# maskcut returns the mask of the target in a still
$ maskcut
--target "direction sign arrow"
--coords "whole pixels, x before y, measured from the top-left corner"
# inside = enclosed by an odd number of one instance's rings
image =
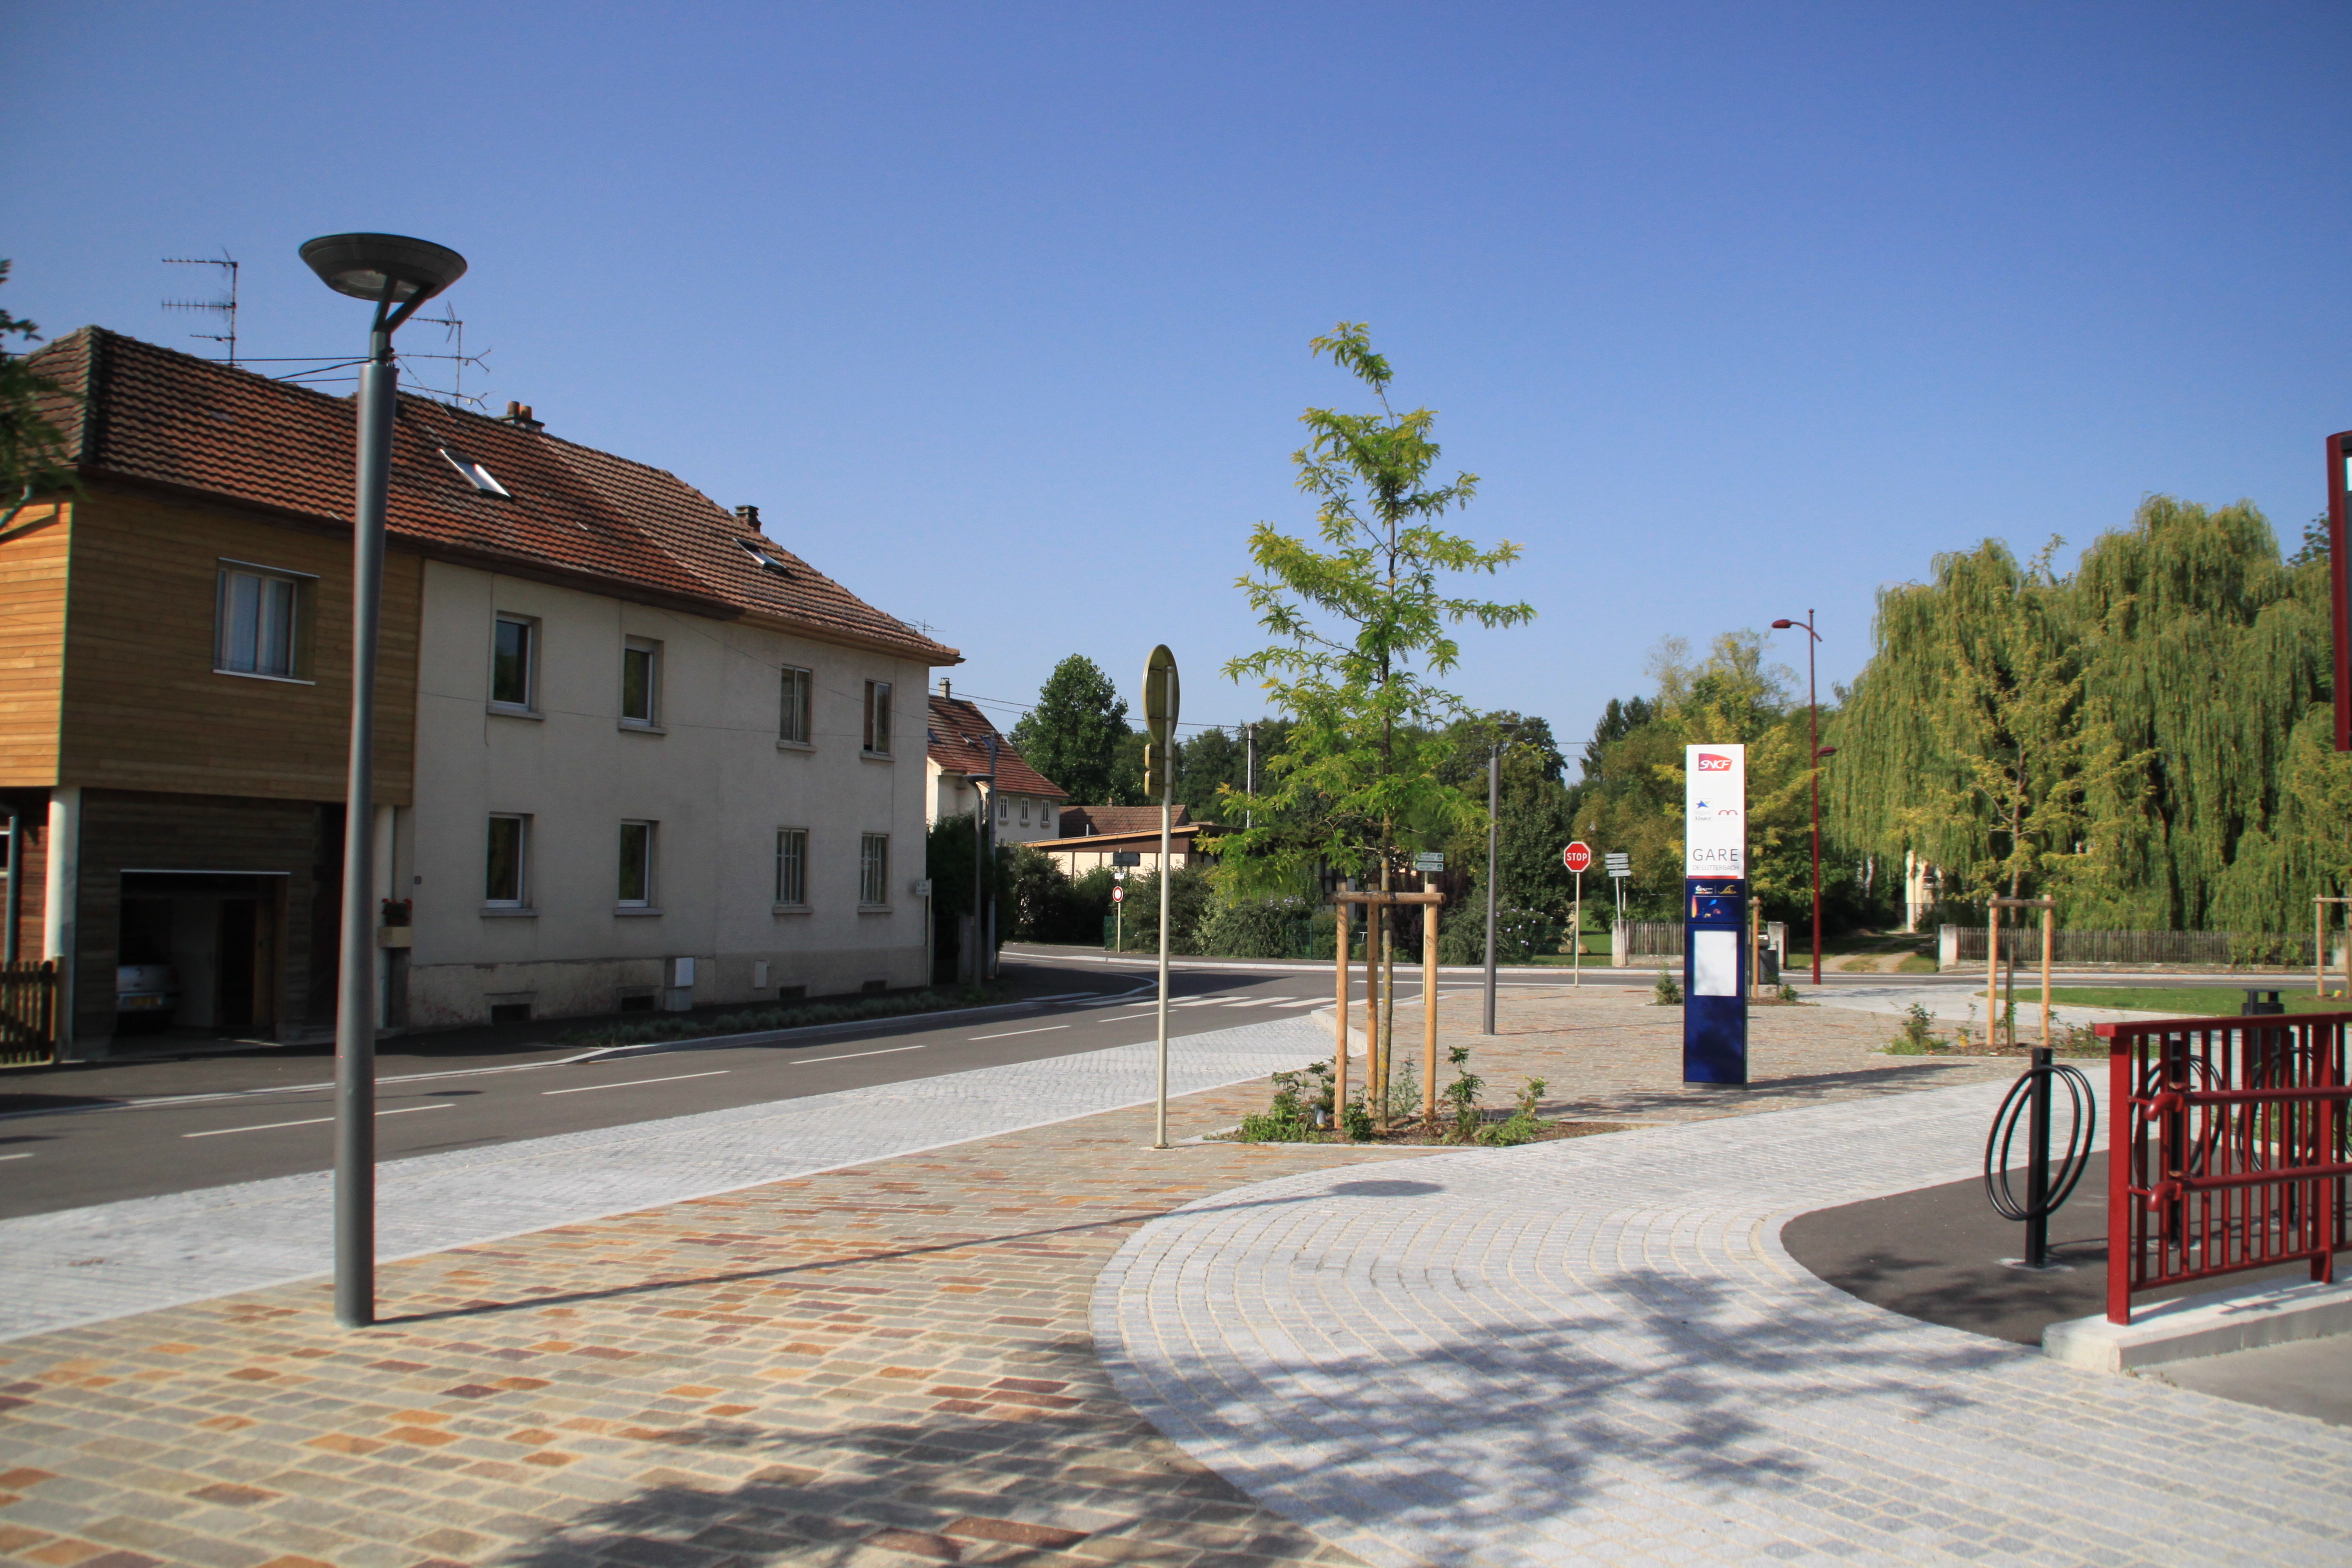
[[[1564,866],[1572,872],[1581,872],[1587,869],[1592,862],[1593,857],[1589,846],[1581,841],[1571,842],[1564,850],[1562,858]]]

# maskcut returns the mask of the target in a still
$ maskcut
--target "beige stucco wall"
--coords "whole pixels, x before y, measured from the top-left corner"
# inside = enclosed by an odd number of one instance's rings
[[[997,802],[996,840],[1001,846],[1057,838],[1059,802],[1042,797],[1018,795],[1008,791]],[[944,770],[936,763],[926,759],[928,821],[936,821],[943,816],[969,816],[974,808],[973,787],[964,774]]]
[[[530,1001],[535,1017],[613,1011],[625,993],[660,989],[666,958],[695,957],[694,1004],[773,1001],[780,987],[804,986],[810,997],[927,980],[926,901],[911,890],[923,873],[925,666],[911,661],[431,561],[422,594],[415,812],[402,826],[399,880],[415,902],[407,988],[409,1022],[418,1027],[486,1020],[493,1002]],[[538,618],[540,629],[536,719],[494,712],[488,704],[492,626],[498,611]],[[530,814],[529,915],[486,913],[483,894],[490,813]],[[622,648],[631,636],[661,642],[659,734],[619,723]],[[619,824],[625,819],[656,821],[655,915],[617,911]],[[807,909],[780,913],[774,903],[774,831],[785,826],[809,829]],[[814,671],[813,746],[778,745],[779,668],[788,663]],[[893,682],[892,761],[861,755],[864,682]],[[888,908],[858,907],[860,836],[870,831],[891,835]]]

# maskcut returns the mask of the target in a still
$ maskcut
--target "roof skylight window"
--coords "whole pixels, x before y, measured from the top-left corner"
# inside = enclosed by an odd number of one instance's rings
[[[512,498],[510,492],[481,464],[470,459],[453,447],[444,445],[439,450],[441,456],[480,493],[501,498]]]
[[[739,545],[758,566],[779,576],[790,576],[786,560],[773,546],[759,540],[739,539]]]

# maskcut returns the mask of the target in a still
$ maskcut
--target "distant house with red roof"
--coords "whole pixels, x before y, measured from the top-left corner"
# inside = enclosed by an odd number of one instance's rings
[[[499,419],[405,396],[396,413],[378,676],[376,894],[385,903],[377,955],[387,1023],[446,1024],[905,986],[928,980],[922,841],[929,791],[911,786],[929,671],[961,655],[829,579],[742,507],[730,512],[668,472],[556,437],[519,405]],[[81,491],[35,498],[0,533],[0,798],[22,826],[26,873],[13,898],[26,951],[65,963],[80,1054],[103,1048],[125,1008],[195,1032],[290,1040],[325,1030],[332,1017],[348,696],[354,412],[350,401],[88,327],[33,356],[82,400],[56,403]],[[133,994],[124,965],[157,972]]]
[[[940,691],[929,695],[927,717],[927,812],[932,823],[944,816],[970,816],[977,807],[976,782],[994,774],[993,802],[995,841],[1000,844],[1026,843],[1058,836],[1057,813],[1066,793],[1027,762],[974,702],[954,698],[945,679]]]

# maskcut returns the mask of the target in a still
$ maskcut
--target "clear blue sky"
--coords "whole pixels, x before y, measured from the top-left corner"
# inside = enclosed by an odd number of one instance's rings
[[[1027,699],[1060,656],[1085,651],[1134,691],[1149,644],[1166,639],[1186,666],[1187,719],[1242,720],[1260,704],[1211,673],[1256,633],[1234,581],[1251,524],[1308,525],[1288,467],[1301,407],[1356,396],[1305,342],[1340,319],[1366,320],[1398,369],[1397,397],[1438,409],[1447,460],[1484,478],[1465,529],[1527,549],[1502,590],[1539,606],[1532,628],[1471,637],[1455,686],[1472,704],[1542,713],[1573,744],[1608,697],[1642,691],[1651,646],[1820,609],[1825,684],[1861,667],[1874,591],[1981,537],[2083,543],[2158,490],[2213,504],[2250,497],[2290,542],[2323,503],[2320,438],[2352,423],[2347,165],[2352,15],[2342,4],[1576,5],[155,5],[17,0],[7,8],[10,308],[57,333],[91,321],[169,344],[201,323],[157,309],[207,280],[158,259],[226,247],[243,261],[246,354],[340,354],[361,342],[364,310],[321,289],[294,255],[303,238],[346,228],[413,232],[464,251],[473,271],[448,297],[491,365],[468,389],[531,403],[554,432],[673,470],[726,504],[758,503],[773,532],[855,590],[966,650],[959,690]]]

